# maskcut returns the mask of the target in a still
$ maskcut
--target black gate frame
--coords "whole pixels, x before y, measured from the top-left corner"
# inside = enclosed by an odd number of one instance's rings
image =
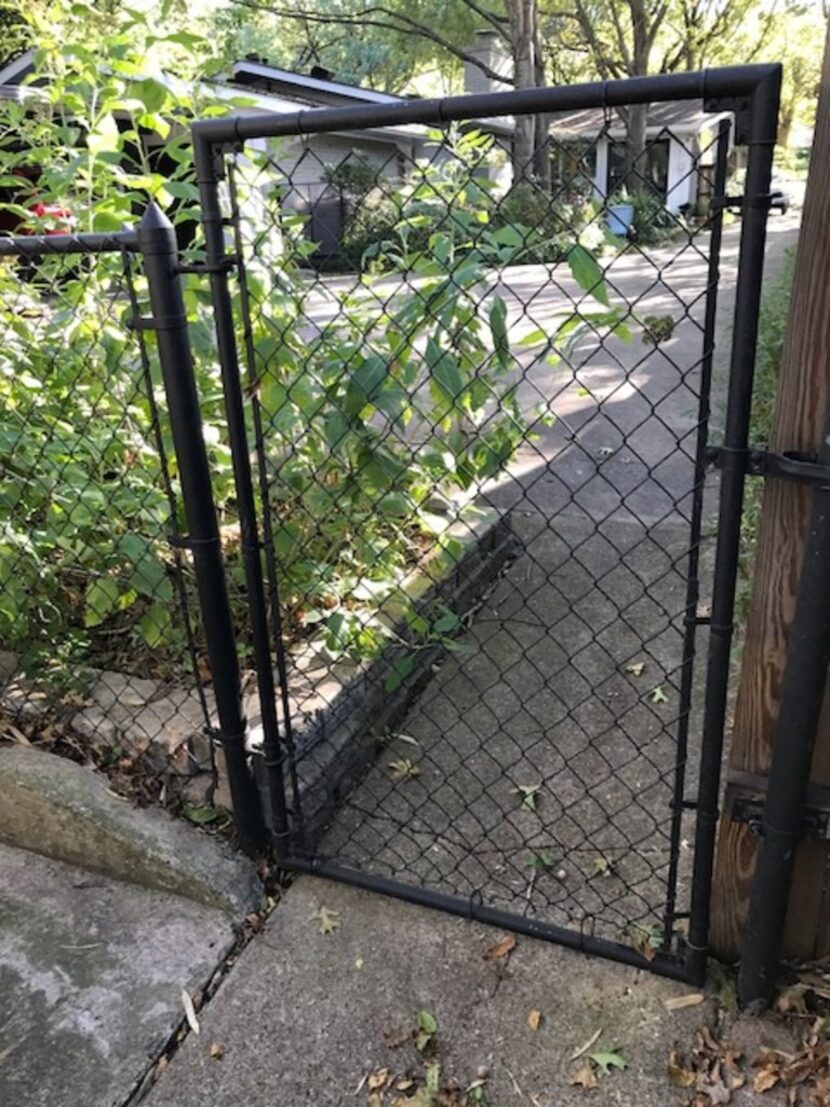
[[[748,440],[772,164],[777,128],[781,75],[780,64],[728,67],[700,72],[382,105],[309,110],[285,115],[244,114],[196,121],[192,131],[206,252],[205,272],[209,273],[235,480],[254,649],[263,718],[263,760],[275,855],[285,868],[316,874],[599,955],[699,985],[705,978],[715,841],[718,818],[744,485],[747,470]],[[287,753],[277,714],[277,690],[288,721],[286,675],[280,648],[276,650],[280,690],[274,685],[270,620],[279,636],[279,612],[273,587],[267,590],[261,555],[265,546],[269,582],[277,580],[272,546],[260,538],[229,277],[238,261],[228,246],[220,199],[224,152],[237,149],[247,140],[408,124],[437,125],[474,118],[611,107],[679,100],[701,100],[706,110],[734,112],[737,142],[749,149],[744,195],[727,202],[741,212],[743,222],[729,372],[729,389],[723,442],[715,451],[721,475],[716,556],[711,609],[698,795],[687,800],[679,757],[671,840],[675,842],[684,810],[696,813],[696,825],[688,937],[678,949],[660,953],[651,961],[624,944],[488,907],[474,897],[466,899],[294,854],[283,771]],[[704,343],[710,361],[714,335],[720,216],[713,223]],[[697,601],[696,571],[690,567],[686,633],[693,636]],[[705,419],[697,443],[696,469],[701,474],[713,452],[707,449]],[[721,192],[725,177],[725,139],[721,128],[716,170]],[[250,812],[236,811],[236,818],[251,827],[262,824]],[[691,672],[683,688],[691,701]]]

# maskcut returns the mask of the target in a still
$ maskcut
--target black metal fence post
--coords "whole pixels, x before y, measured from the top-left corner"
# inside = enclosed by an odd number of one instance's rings
[[[748,145],[749,155],[742,209],[742,229],[730,365],[730,383],[723,443],[725,459],[720,492],[717,548],[713,587],[697,812],[694,866],[691,897],[688,964],[691,981],[701,984],[706,974],[715,844],[719,812],[721,771],[730,670],[734,612],[747,451],[762,284],[773,153],[776,139],[782,69],[775,65],[754,88],[750,101],[751,119]]]
[[[276,706],[276,694],[259,530],[241,381],[232,302],[228,282],[228,262],[233,263],[226,253],[224,225],[221,212],[213,145],[201,140],[194,128],[194,158],[201,202],[207,264],[210,275],[216,333],[232,454],[252,638],[256,665],[263,733],[263,757],[268,797],[269,819],[276,855],[283,855],[287,849],[289,831],[283,769],[283,748]]]
[[[176,456],[178,460],[184,506],[213,681],[220,736],[226,763],[236,825],[242,847],[249,853],[257,852],[265,840],[259,793],[248,765],[246,750],[246,723],[242,711],[240,676],[233,625],[223,563],[207,453],[204,440],[178,262],[176,238],[173,226],[156,204],[150,204],[139,226],[138,242],[149,287],[152,315],[149,326],[155,331]]]

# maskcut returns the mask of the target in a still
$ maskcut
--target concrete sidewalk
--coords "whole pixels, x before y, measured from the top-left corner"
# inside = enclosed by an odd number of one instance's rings
[[[182,989],[194,996],[204,987],[234,942],[234,928],[225,913],[166,892],[136,887],[22,850],[0,844],[0,1103],[5,1107],[115,1107],[127,1101],[184,1017]]]
[[[667,1010],[665,1001],[694,990],[648,974],[520,936],[508,957],[486,959],[485,955],[504,935],[479,924],[321,880],[303,877],[290,888],[263,932],[246,948],[230,976],[200,1015],[201,1035],[190,1035],[160,1077],[148,1100],[150,1107],[293,1107],[311,1103],[316,1107],[431,1107],[435,1103],[480,1103],[495,1107],[575,1107],[590,1103],[603,1107],[669,1107],[688,1103],[694,1093],[671,1086],[665,1067],[672,1048],[689,1049],[695,1030],[714,1016],[714,1000],[680,1010]],[[590,1053],[616,1052],[627,1064],[625,1071],[597,1072],[598,1087],[590,1091],[570,1083]],[[433,1099],[423,1088],[429,1064],[440,1064],[440,1085],[456,1083],[462,1090],[483,1077],[482,1098]],[[410,1035],[423,1009],[435,1017],[437,1028],[424,1054],[418,1052]],[[778,1103],[774,1096],[755,1097],[746,1089],[732,1098],[734,1105]],[[327,907],[337,924],[331,933],[321,933],[320,908]],[[541,1025],[534,1031],[527,1018],[540,1011]],[[576,1060],[571,1056],[593,1038],[593,1044]]]

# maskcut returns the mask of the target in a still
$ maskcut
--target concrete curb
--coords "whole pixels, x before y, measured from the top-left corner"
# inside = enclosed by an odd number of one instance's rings
[[[303,845],[307,850],[318,840],[346,793],[362,778],[377,756],[379,738],[400,723],[414,699],[432,678],[435,664],[448,654],[442,643],[417,650],[412,671],[391,691],[386,686],[386,679],[401,659],[412,654],[409,646],[398,644],[407,634],[406,622],[399,618],[394,624],[395,638],[377,659],[353,675],[327,707],[303,729],[295,733],[297,783],[303,814]],[[464,612],[477,603],[509,561],[516,556],[522,545],[513,528],[510,513],[480,512],[478,526],[465,522],[462,529],[461,551],[446,566],[416,573],[408,593],[417,614],[429,614],[440,600],[455,612]],[[255,759],[266,821],[271,829],[271,812],[260,758]]]
[[[263,892],[254,864],[220,840],[212,838],[158,810],[138,809],[109,791],[106,779],[89,769],[52,754],[19,746],[0,749],[0,841],[147,888],[175,893],[240,918],[262,907]]]

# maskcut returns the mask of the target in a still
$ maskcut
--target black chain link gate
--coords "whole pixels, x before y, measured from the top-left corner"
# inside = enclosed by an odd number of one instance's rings
[[[748,420],[779,79],[777,67],[756,67],[455,99],[203,121],[194,130],[206,246],[234,465],[257,687],[245,704],[273,838],[284,865],[341,879],[685,978],[700,979],[705,958]],[[721,240],[741,236],[729,370],[714,354]],[[727,160],[734,140],[749,150],[740,224],[725,228]],[[550,120],[548,149],[521,163],[517,122],[538,112]],[[710,409],[726,399],[719,485],[705,480]],[[629,151],[621,114],[650,104],[647,149]],[[693,664],[702,647],[709,651],[705,683]]]

